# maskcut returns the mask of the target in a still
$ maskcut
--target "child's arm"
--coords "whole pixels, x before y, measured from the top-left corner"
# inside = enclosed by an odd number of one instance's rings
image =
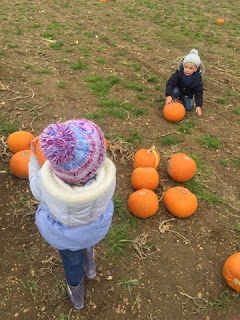
[[[173,101],[172,96],[168,96],[167,95],[165,104],[167,105],[168,104],[173,103]]]
[[[196,108],[196,112],[200,117],[202,114],[202,112],[201,107],[197,106]]]
[[[176,87],[179,80],[179,74],[178,70],[173,74],[171,75],[166,84],[165,94],[166,96],[166,100],[165,104],[168,104],[173,103],[172,94],[175,87]]]

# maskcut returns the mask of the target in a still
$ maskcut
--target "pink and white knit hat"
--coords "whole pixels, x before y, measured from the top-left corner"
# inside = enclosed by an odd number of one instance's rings
[[[85,119],[81,119],[77,120],[72,120],[62,123],[52,124],[45,128],[42,134],[41,133],[40,146],[42,151],[47,160],[49,160],[54,171],[57,176],[64,181],[70,184],[77,184],[83,182],[85,182],[93,177],[101,167],[105,158],[105,149],[104,136],[100,128],[94,123]]]

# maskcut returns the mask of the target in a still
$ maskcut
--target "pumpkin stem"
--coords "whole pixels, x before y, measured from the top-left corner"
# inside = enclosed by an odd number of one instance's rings
[[[153,145],[149,150],[148,148],[147,153],[150,154],[155,151],[155,146]]]
[[[231,281],[234,283],[235,287],[236,286],[240,287],[240,280],[235,278]]]

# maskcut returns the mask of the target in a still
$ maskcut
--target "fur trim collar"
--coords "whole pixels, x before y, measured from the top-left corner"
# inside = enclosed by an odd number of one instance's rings
[[[114,182],[115,182],[116,170],[115,166],[112,161],[108,158],[106,158],[103,165],[100,169],[96,175],[96,179],[92,181],[89,185],[81,186],[72,186],[66,183],[57,177],[53,171],[49,161],[45,161],[44,165],[42,166],[41,173],[41,178],[44,186],[49,193],[54,197],[62,201],[70,203],[76,203],[81,204],[93,201],[108,191],[111,187]]]

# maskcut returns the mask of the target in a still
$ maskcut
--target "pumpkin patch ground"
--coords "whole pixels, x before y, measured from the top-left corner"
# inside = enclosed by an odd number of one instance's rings
[[[194,3],[190,1],[160,1],[112,0],[32,1],[2,0],[0,6],[1,20],[0,75],[0,143],[1,151],[0,174],[0,216],[1,236],[0,259],[0,318],[8,320],[130,320],[239,320],[240,308],[240,295],[230,287],[221,273],[226,259],[240,250],[240,155],[239,134],[240,112],[240,90],[239,3],[225,0]],[[106,239],[96,246],[97,278],[85,281],[85,307],[80,312],[73,309],[65,290],[64,273],[58,252],[42,239],[33,220],[38,204],[30,193],[28,181],[13,175],[8,165],[13,153],[8,149],[7,140],[11,132],[21,130],[31,132],[36,138],[48,124],[86,116],[100,125],[108,142],[107,154],[117,166],[117,184],[112,227]],[[165,97],[164,92],[166,81],[175,70],[180,58],[193,48],[197,49],[206,69],[203,77],[204,89],[204,102],[201,118],[194,111],[186,113],[182,121],[176,122],[166,120],[163,115]],[[154,158],[154,165],[159,175],[159,183],[154,191],[159,201],[159,209],[151,217],[142,219],[131,214],[128,208],[128,199],[135,190],[131,183],[135,153],[141,149],[150,150],[154,145],[161,158]],[[163,204],[164,191],[177,186],[185,187],[197,196],[198,202],[196,211],[189,217],[182,219],[171,214]],[[182,183],[174,181],[168,173],[169,158],[175,153],[183,153],[195,160],[197,169],[192,179]],[[224,24],[215,23],[218,17],[224,18]]]

